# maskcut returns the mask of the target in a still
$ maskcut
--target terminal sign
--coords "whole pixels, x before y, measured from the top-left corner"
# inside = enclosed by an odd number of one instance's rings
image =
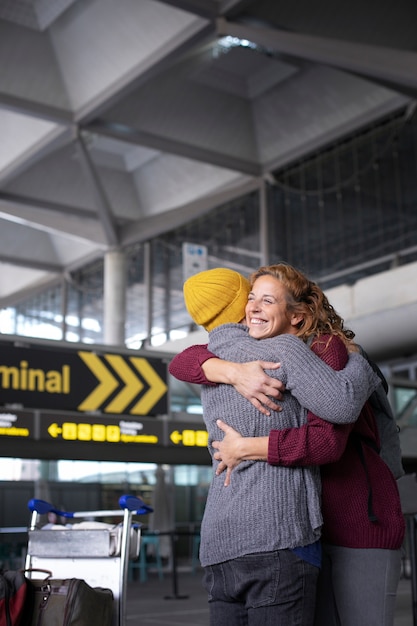
[[[166,366],[162,359],[123,354],[116,354],[108,352],[99,353],[85,350],[66,351],[47,348],[43,349],[37,347],[25,348],[9,346],[1,346],[0,359],[0,405],[17,404],[24,407],[89,412],[101,412],[118,415],[123,414],[135,416],[163,414],[167,412],[167,377]]]

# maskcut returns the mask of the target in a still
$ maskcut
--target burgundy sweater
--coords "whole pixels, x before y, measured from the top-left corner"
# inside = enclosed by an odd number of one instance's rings
[[[405,526],[396,480],[376,449],[380,443],[375,420],[370,407],[366,403],[356,423],[349,425],[331,424],[308,412],[306,424],[298,428],[272,430],[269,436],[268,461],[272,465],[295,466],[321,465],[322,489],[322,510],[324,521],[322,537],[325,542],[350,548],[374,548],[397,549],[401,547],[404,538]],[[170,363],[169,372],[177,378],[198,384],[213,384],[205,378],[201,365],[208,359],[217,357],[208,351],[206,345],[190,347],[175,357]],[[348,358],[345,346],[339,338],[326,336],[312,345],[312,350],[335,370],[343,369]],[[376,517],[376,521],[370,520],[370,509]]]

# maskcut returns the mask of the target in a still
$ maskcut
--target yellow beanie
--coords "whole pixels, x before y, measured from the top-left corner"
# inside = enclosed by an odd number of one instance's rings
[[[250,283],[244,276],[233,270],[225,268],[217,268],[198,273],[192,276],[185,281],[183,289],[186,308],[195,323],[202,326],[208,331],[222,324],[239,322],[245,317],[245,308],[250,290]]]

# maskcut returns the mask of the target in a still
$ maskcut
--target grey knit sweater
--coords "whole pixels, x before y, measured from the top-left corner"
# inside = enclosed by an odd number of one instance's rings
[[[216,419],[220,418],[245,436],[268,436],[271,429],[301,426],[306,420],[307,409],[331,421],[342,423],[354,421],[366,400],[380,381],[364,358],[357,354],[351,355],[347,367],[337,372],[328,367],[297,336],[285,335],[260,341],[250,337],[245,325],[227,324],[214,329],[209,335],[209,350],[219,357],[237,362],[246,362],[258,359],[281,362],[280,369],[267,372],[286,383],[285,399],[282,412],[272,412],[269,417],[260,413],[230,385],[202,386],[202,397],[205,423],[209,434],[209,449],[212,454],[211,441],[222,439],[223,434],[216,424]],[[233,471],[229,488],[224,486],[224,475],[212,477],[201,529],[200,559],[203,567],[248,554],[306,545],[319,539],[322,520],[320,509],[320,480],[318,467],[302,468],[275,467],[260,461],[244,461]],[[213,470],[218,462],[213,460]]]

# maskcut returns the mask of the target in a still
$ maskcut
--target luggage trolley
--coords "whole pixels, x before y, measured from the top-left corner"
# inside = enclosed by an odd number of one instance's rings
[[[32,512],[28,537],[28,546],[25,567],[28,578],[39,579],[39,573],[29,571],[38,569],[51,571],[53,578],[82,578],[92,587],[101,587],[111,589],[114,598],[112,626],[125,626],[126,588],[129,558],[138,558],[140,547],[140,523],[133,523],[133,516],[151,513],[153,509],[144,503],[141,499],[131,495],[124,495],[119,498],[120,510],[110,510],[70,512],[59,511],[46,501],[35,499],[29,500],[28,507]],[[52,529],[38,529],[39,516],[51,512],[63,518],[91,520],[93,518],[123,517],[122,523],[116,525],[96,524],[86,521],[74,526],[74,528],[64,526]]]

